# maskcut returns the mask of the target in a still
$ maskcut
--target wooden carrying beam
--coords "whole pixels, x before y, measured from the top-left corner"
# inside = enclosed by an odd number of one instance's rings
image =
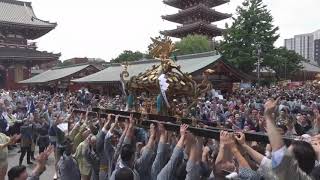
[[[140,126],[144,128],[149,128],[150,124],[154,123],[156,126],[159,122],[160,123],[164,124],[166,130],[171,131],[179,132],[180,128],[180,125],[176,124],[175,123],[176,118],[174,117],[169,117],[149,114],[145,115],[140,114],[142,113],[122,111],[115,110],[101,109],[96,108],[92,110],[96,112],[88,112],[94,114],[98,113],[100,117],[106,118],[109,114],[113,114],[112,119],[114,119],[116,114],[117,115],[121,115],[119,117],[119,121],[124,121],[129,118],[132,113],[133,117],[137,119],[141,119],[142,118],[141,124],[137,124]],[[219,140],[220,136],[220,133],[222,130],[230,132],[237,132],[235,131],[230,129],[226,129],[211,127],[205,128],[189,127],[188,130],[194,134],[194,135],[203,137],[212,138],[218,140]],[[267,135],[260,133],[248,132],[244,132],[247,141],[255,141],[265,143],[269,143],[269,140]],[[284,136],[283,138],[286,144],[290,144],[294,139],[294,138]],[[86,113],[86,111],[80,110],[74,110],[75,113]],[[184,120],[186,121],[190,121],[192,120],[186,119]]]

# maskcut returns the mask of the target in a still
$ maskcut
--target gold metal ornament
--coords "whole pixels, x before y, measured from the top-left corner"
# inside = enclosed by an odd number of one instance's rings
[[[148,92],[150,97],[144,100],[145,104],[145,107],[141,109],[145,112],[156,104],[155,100],[157,95],[160,93],[160,87],[158,79],[161,74],[164,74],[166,78],[169,85],[166,95],[170,104],[173,100],[173,99],[185,97],[191,97],[191,102],[189,102],[189,106],[187,108],[188,113],[190,109],[196,103],[201,95],[206,92],[212,90],[212,85],[208,78],[212,74],[214,73],[214,70],[209,69],[203,72],[203,81],[199,85],[194,79],[193,81],[192,76],[187,73],[182,72],[180,68],[170,57],[172,53],[176,51],[175,45],[169,37],[165,37],[163,38],[151,38],[153,43],[149,46],[150,53],[157,61],[158,59],[160,63],[151,67],[144,72],[132,77],[128,80],[125,80],[125,78],[129,77],[128,69],[131,66],[127,63],[123,65],[124,69],[120,76],[122,82],[125,86],[124,90],[125,89],[137,95],[144,92]],[[168,108],[174,111],[174,108]],[[173,112],[170,114],[176,114],[176,112]]]

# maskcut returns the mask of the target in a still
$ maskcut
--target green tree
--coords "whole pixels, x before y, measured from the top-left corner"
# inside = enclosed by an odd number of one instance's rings
[[[273,50],[273,52],[267,55],[264,60],[263,65],[267,66],[274,70],[275,71],[277,80],[290,78],[291,75],[302,68],[302,66],[301,62],[306,60],[304,58],[295,52],[291,50],[287,50],[286,48],[280,47],[282,48],[277,48]]]
[[[258,54],[259,54],[261,58],[265,58],[268,54],[273,52],[274,46],[274,42],[280,37],[277,33],[279,28],[273,25],[273,18],[270,12],[267,8],[267,6],[263,4],[262,0],[245,0],[242,5],[237,8],[237,18],[233,18],[234,21],[229,29],[227,24],[226,27],[227,29],[224,35],[224,39],[219,46],[219,50],[224,56],[228,60],[237,67],[246,72],[252,72],[255,68],[255,64],[258,59]],[[260,51],[261,53],[257,53]]]
[[[180,41],[176,42],[176,48],[178,49],[176,53],[174,54],[179,55],[192,54],[205,52],[212,51],[211,41],[208,38],[208,37],[200,35],[188,35],[188,36],[184,38]]]
[[[110,62],[115,63],[129,62],[141,60],[144,56],[144,54],[138,51],[134,52],[130,50],[126,50],[124,51],[116,58],[111,60]]]

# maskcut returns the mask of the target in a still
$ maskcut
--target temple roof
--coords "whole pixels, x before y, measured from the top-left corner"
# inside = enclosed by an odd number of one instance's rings
[[[215,22],[218,21],[223,20],[232,16],[233,15],[229,14],[221,13],[210,8],[201,3],[200,4],[190,8],[183,10],[182,10],[175,14],[171,15],[162,16],[163,19],[174,22],[182,24],[189,24],[184,22],[186,22],[191,18],[198,17],[204,20],[207,20],[211,22]]]
[[[218,6],[229,2],[229,0],[188,0],[163,0],[164,4],[166,4],[173,7],[180,9],[185,9],[186,7],[190,7],[189,3],[197,4],[201,3],[205,5],[210,8]]]
[[[204,53],[195,55],[181,56],[178,57],[179,60],[176,63],[181,66],[181,70],[184,72],[192,73],[207,66],[221,57],[221,55],[217,55],[213,52],[208,52],[210,53]],[[120,81],[120,74],[123,70],[123,68],[121,64],[112,64],[111,66],[101,71],[91,75],[78,79],[72,81],[77,82],[89,82],[93,83],[110,82],[115,82]],[[142,61],[137,61],[130,63],[128,67],[128,71],[131,77],[140,73],[142,73],[146,70],[151,68],[154,65],[160,64],[160,60],[140,60]]]
[[[31,2],[25,2],[13,0],[0,0],[0,27],[10,27],[18,29],[31,29],[37,33],[31,33],[29,36],[28,33],[25,33],[27,39],[35,39],[40,37],[44,35],[49,32],[57,26],[57,24],[56,23],[52,23],[37,18],[35,14],[31,5]]]
[[[317,65],[312,64],[308,62],[302,61],[302,71],[309,72],[320,72],[320,67]]]
[[[221,56],[215,52],[208,52],[204,53],[194,54],[189,55],[179,56],[177,58],[178,60],[176,64],[181,66],[181,71],[187,73],[191,74],[206,68],[216,62],[221,61]],[[124,69],[121,64],[113,64],[101,71],[91,75],[78,79],[72,80],[73,82],[84,83],[99,83],[116,82],[120,82],[120,74]],[[146,71],[147,69],[151,69],[153,65],[161,64],[159,60],[141,60],[134,62],[130,63],[128,67],[129,77],[135,76]]]
[[[205,35],[211,37],[221,36],[224,30],[217,27],[217,26],[200,21],[201,22],[198,22],[181,26],[176,29],[170,30],[161,31],[160,33],[164,35],[172,37],[181,38],[185,37],[190,34],[198,34]]]
[[[83,65],[83,64],[81,65],[77,65],[65,67],[54,68],[50,70],[44,72],[29,79],[21,81],[18,83],[26,84],[45,83],[57,80],[70,76],[87,68],[92,65],[87,64]]]
[[[51,53],[44,51],[38,51],[33,49],[17,48],[0,48],[0,60],[19,60],[23,61],[28,60],[36,60],[34,61],[41,60],[39,61],[48,59],[57,60],[61,55],[62,54],[57,54]]]

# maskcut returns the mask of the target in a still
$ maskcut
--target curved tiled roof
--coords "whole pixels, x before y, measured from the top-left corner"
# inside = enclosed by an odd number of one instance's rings
[[[170,30],[161,31],[160,33],[167,36],[180,38],[188,35],[194,33],[205,35],[214,36],[220,36],[224,30],[225,29],[218,28],[217,26],[200,21],[201,22],[198,22],[181,26],[176,29]]]
[[[209,52],[207,53],[203,53],[191,55],[179,56],[178,59],[179,59],[176,63],[181,66],[181,71],[188,73],[192,73],[196,71],[206,67],[221,58],[221,55],[218,55],[214,52]],[[124,68],[119,64],[113,64],[101,71],[96,73],[79,79],[73,80],[75,82],[101,83],[106,82],[120,82],[120,74]],[[128,71],[131,77],[138,74],[143,72],[148,69],[149,69],[154,65],[160,64],[159,60],[142,60],[131,63],[128,67]]]
[[[315,72],[319,73],[320,71],[320,67],[318,65],[314,65],[314,64],[308,62],[302,61],[302,71],[311,72]]]
[[[0,60],[9,60],[13,59],[16,60],[22,59],[20,60],[40,60],[48,58],[58,59],[61,55],[62,54],[57,54],[49,53],[45,51],[38,51],[33,49],[17,48],[0,48]]]
[[[185,3],[192,2],[191,0],[187,1],[188,0],[163,0],[164,3],[168,5],[176,8],[183,9],[185,8]],[[193,2],[195,1],[199,3],[202,3],[211,8],[217,6],[224,4],[229,2],[229,0],[194,0]]]
[[[228,18],[232,16],[231,14],[227,14],[216,11],[201,3],[193,7],[189,8],[185,10],[179,11],[178,13],[170,15],[162,16],[163,19],[174,22],[182,24],[186,24],[184,22],[190,18],[193,13],[195,17],[202,17],[205,19],[211,21],[209,22],[214,22],[222,20]]]
[[[57,25],[56,23],[52,23],[37,18],[34,12],[30,2],[26,2],[13,0],[0,0],[0,26],[11,26],[17,28],[26,28],[39,29],[40,33],[33,37],[29,37],[32,39],[38,38],[47,33],[56,27]]]
[[[20,82],[18,83],[26,84],[45,83],[50,82],[56,80],[63,79],[61,78],[67,77],[76,73],[90,66],[92,66],[87,64],[85,65],[80,65],[67,67],[55,68],[44,72],[29,79]]]

